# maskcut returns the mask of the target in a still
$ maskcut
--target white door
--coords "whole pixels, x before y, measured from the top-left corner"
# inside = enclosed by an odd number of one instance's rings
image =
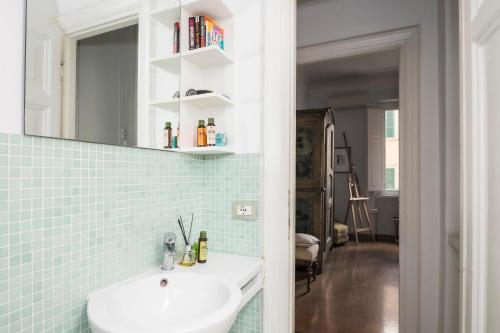
[[[26,91],[25,134],[59,137],[61,132],[61,76],[61,47],[63,35],[55,20],[57,13],[55,1],[49,1],[29,0],[27,4],[27,12],[28,18],[26,52]]]
[[[500,332],[500,224],[500,0],[461,0],[461,27],[460,31],[461,51],[461,199],[462,205],[461,222],[461,333]]]

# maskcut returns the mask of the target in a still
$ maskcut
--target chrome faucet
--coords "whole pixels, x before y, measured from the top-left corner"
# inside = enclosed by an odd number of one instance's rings
[[[164,234],[163,258],[163,262],[161,268],[163,270],[170,270],[174,269],[175,265],[176,247],[176,234],[171,232]]]

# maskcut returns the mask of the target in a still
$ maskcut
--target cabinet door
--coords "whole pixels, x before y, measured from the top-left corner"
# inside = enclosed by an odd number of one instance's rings
[[[297,122],[296,145],[296,184],[297,188],[321,188],[324,186],[322,180],[322,171],[324,167],[322,162],[324,159],[323,151],[324,147],[323,135],[324,137],[323,118],[316,116],[297,116]]]
[[[334,150],[334,125],[332,124],[327,126],[325,131],[326,149],[326,181],[325,204],[325,250],[330,249],[333,244],[333,234],[334,212]]]

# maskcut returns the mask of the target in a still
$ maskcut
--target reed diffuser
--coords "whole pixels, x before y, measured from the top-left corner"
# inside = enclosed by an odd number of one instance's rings
[[[182,221],[182,216],[179,217],[178,222],[185,244],[185,249],[183,253],[179,262],[179,265],[184,266],[193,266],[196,262],[196,257],[193,253],[191,243],[190,245],[190,240],[192,229],[194,217],[193,213],[192,216],[188,234],[187,235],[186,231],[183,220]]]

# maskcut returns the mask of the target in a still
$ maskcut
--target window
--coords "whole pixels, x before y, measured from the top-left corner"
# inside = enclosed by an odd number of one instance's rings
[[[396,110],[388,110],[390,111],[385,111],[385,137],[387,138],[391,138],[395,137],[395,129],[396,131],[395,124],[395,116]]]
[[[368,128],[368,191],[382,193],[386,195],[396,195],[399,190],[399,111],[396,109],[383,110],[385,109],[367,108]]]
[[[390,191],[399,191],[399,141],[398,110],[386,110],[385,113],[385,180],[385,190]]]

